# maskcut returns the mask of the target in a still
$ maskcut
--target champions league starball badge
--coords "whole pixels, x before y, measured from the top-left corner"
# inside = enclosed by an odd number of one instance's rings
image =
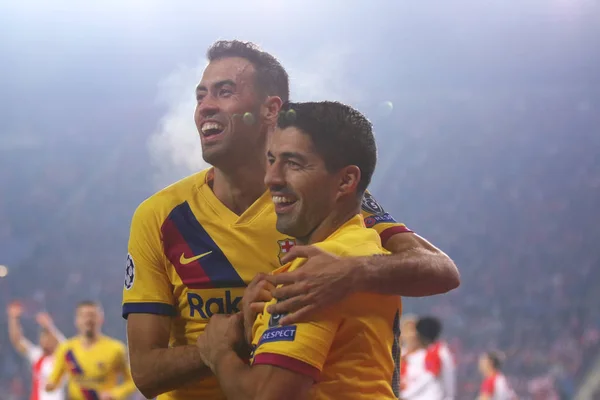
[[[378,203],[370,193],[366,192],[365,193],[363,197],[362,204],[361,206],[363,210],[372,214],[380,215],[385,214],[385,210]]]
[[[134,262],[132,256],[129,254],[127,255],[126,266],[124,285],[125,289],[128,290],[133,286],[134,281],[135,271]]]

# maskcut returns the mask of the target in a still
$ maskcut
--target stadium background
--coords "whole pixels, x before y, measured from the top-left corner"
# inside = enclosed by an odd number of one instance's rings
[[[600,343],[600,226],[598,219],[600,197],[600,4],[590,0],[528,0],[517,3],[468,1],[404,3],[377,2],[349,7],[340,1],[299,3],[291,7],[282,1],[265,0],[254,3],[228,2],[204,7],[194,2],[112,1],[89,5],[66,1],[3,3],[0,7],[0,263],[9,267],[8,275],[0,279],[0,309],[16,298],[26,302],[25,331],[34,338],[33,314],[47,308],[65,334],[73,334],[73,305],[84,297],[101,301],[106,309],[105,333],[124,339],[124,324],[119,314],[129,220],[136,205],[153,191],[202,166],[192,121],[193,89],[202,69],[204,49],[217,38],[240,38],[256,41],[281,59],[291,75],[293,99],[340,99],[360,108],[374,121],[381,157],[371,190],[386,210],[453,256],[462,272],[462,286],[451,294],[406,302],[407,311],[439,315],[445,322],[444,336],[456,351],[459,368],[459,399],[472,399],[480,382],[475,359],[483,349],[498,348],[507,353],[506,373],[523,398],[571,398],[594,376]],[[30,367],[9,347],[4,313],[0,317],[0,389],[0,400],[26,399]]]

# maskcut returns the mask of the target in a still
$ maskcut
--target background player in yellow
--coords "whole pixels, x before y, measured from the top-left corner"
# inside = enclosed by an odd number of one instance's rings
[[[61,343],[55,353],[55,361],[54,368],[46,386],[47,391],[55,390],[66,373],[68,377],[67,398],[71,400],[118,400],[125,399],[136,390],[130,374],[125,345],[119,341],[101,334],[101,328],[103,321],[103,311],[100,305],[92,301],[83,301],[78,304],[75,311],[75,323],[78,335]]]
[[[310,321],[287,326],[280,326],[281,315],[265,312],[259,315],[255,323],[252,344],[255,349],[250,367],[235,353],[244,336],[240,316],[214,316],[197,342],[204,361],[215,373],[228,399],[397,399],[399,387],[392,388],[400,356],[397,332],[401,307],[399,296],[357,293],[315,314]],[[309,244],[339,256],[369,256],[386,253],[376,232],[365,227],[360,211],[362,196],[373,174],[376,162],[376,147],[370,122],[356,110],[336,102],[292,103],[289,110],[280,116],[278,126],[270,140],[267,153],[268,165],[265,181],[275,204],[278,231],[296,238],[298,244]],[[273,274],[300,269],[304,259],[298,258]]]
[[[294,243],[293,238],[276,231],[273,205],[264,185],[266,139],[274,126],[282,104],[289,96],[288,75],[275,58],[249,42],[216,42],[208,51],[209,63],[196,90],[197,104],[195,118],[203,150],[203,159],[215,167],[186,178],[153,195],[138,207],[132,220],[123,302],[123,315],[127,320],[128,341],[133,378],[140,391],[148,398],[167,392],[164,399],[223,398],[212,372],[202,362],[194,343],[213,313],[231,313],[239,310],[244,289],[257,273],[269,273],[281,266],[281,259]],[[313,308],[324,307],[329,294],[342,298],[358,290],[377,293],[419,296],[446,292],[458,286],[458,272],[452,261],[443,253],[386,214],[369,196],[363,203],[368,222],[385,240],[384,245],[395,255],[375,258],[356,257],[342,261],[323,251],[308,257],[305,276],[282,275],[292,292],[291,302],[282,302],[283,308],[301,307],[300,316]],[[330,264],[330,272],[314,271],[324,260]],[[356,286],[357,278],[366,277],[365,286]],[[305,279],[312,280],[311,291],[307,293]]]

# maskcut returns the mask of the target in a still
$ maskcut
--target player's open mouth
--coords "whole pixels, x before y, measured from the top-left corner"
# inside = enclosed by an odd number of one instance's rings
[[[201,127],[202,136],[205,138],[211,138],[216,136],[220,134],[224,131],[224,126],[220,123],[212,121],[208,121],[208,122],[203,123]]]
[[[272,200],[275,206],[276,213],[284,213],[290,210],[297,201],[297,200],[294,196],[273,195]]]

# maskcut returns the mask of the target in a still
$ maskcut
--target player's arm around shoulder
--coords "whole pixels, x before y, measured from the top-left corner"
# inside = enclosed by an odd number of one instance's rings
[[[367,259],[357,259],[354,264],[357,280],[365,285],[361,288],[366,291],[384,294],[395,294],[408,297],[419,297],[445,293],[456,288],[460,285],[460,276],[456,265],[446,254],[426,240],[409,229],[403,224],[398,222],[388,213],[381,206],[370,193],[366,192],[363,198],[361,209],[366,226],[375,230],[380,234],[383,246],[392,253],[389,257]]]
[[[460,286],[460,274],[454,262],[449,256],[422,237],[415,233],[408,233],[399,233],[392,236],[386,241],[385,248],[393,254],[383,258],[369,260],[364,268],[365,276],[374,278],[372,282],[372,287],[384,292],[388,292],[408,297],[420,297],[446,293]],[[389,284],[389,290],[384,283],[386,280]]]

